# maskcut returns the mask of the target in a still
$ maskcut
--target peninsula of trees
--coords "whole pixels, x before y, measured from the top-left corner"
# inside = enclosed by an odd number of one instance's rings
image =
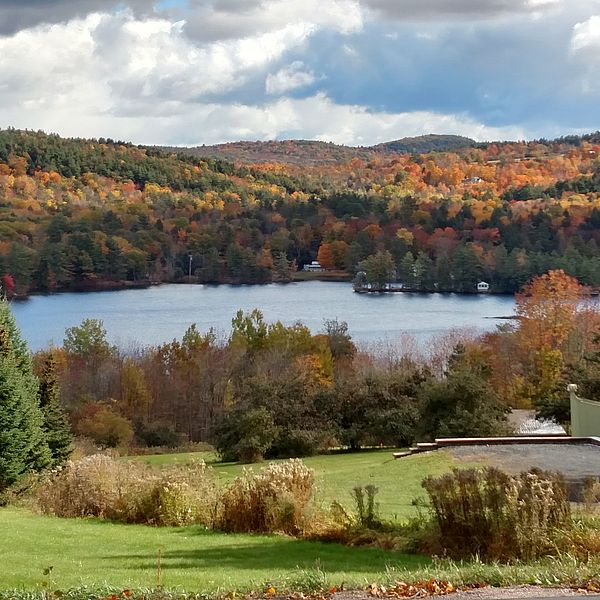
[[[384,257],[394,276],[412,290],[472,292],[479,281],[489,282],[492,291],[513,293],[532,277],[559,268],[591,287],[600,287],[600,134],[536,142],[476,144],[469,140],[423,154],[406,153],[407,148],[430,148],[421,140],[360,149],[303,142],[281,142],[294,158],[306,153],[306,143],[314,150],[313,159],[272,162],[233,162],[200,156],[201,150],[147,148],[110,140],[77,140],[28,131],[0,130],[0,272],[5,288],[16,293],[97,288],[168,281],[190,281],[202,283],[259,283],[290,280],[306,264],[317,259],[324,268],[353,277],[365,260]]]

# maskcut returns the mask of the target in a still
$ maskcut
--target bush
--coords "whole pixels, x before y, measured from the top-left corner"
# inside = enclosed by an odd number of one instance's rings
[[[275,425],[272,414],[264,407],[253,409],[235,409],[226,415],[218,427],[216,433],[217,440],[216,447],[224,461],[238,461],[246,463],[253,463],[262,461],[267,451],[271,448],[273,441],[278,433],[278,429]]]
[[[222,497],[219,524],[220,529],[229,532],[274,532],[278,531],[294,535],[304,530],[308,524],[314,496],[314,472],[297,459],[293,459],[281,464],[271,464],[260,472],[255,474],[252,470],[246,470],[228,486]]]
[[[327,448],[327,442],[330,438],[324,433],[316,431],[302,430],[290,430],[282,433],[276,440],[269,453],[272,457],[285,458],[296,458],[312,456]]]
[[[172,449],[180,446],[183,440],[182,435],[175,431],[170,425],[158,423],[141,427],[137,432],[137,436],[149,447],[164,447]]]
[[[104,406],[94,407],[90,410],[91,414],[77,424],[77,433],[92,440],[103,448],[108,448],[127,447],[132,441],[134,434],[133,429],[129,420],[113,412],[109,407]]]
[[[146,464],[130,461],[120,461],[106,455],[97,454],[77,461],[69,461],[65,467],[55,472],[37,491],[37,502],[44,513],[64,517],[81,517],[92,516],[130,523],[144,523],[158,525],[183,525],[195,523],[210,526],[214,523],[217,500],[217,493],[211,473],[204,463],[200,462],[184,467],[173,467],[158,472]]]
[[[421,389],[420,396],[422,404],[418,430],[422,437],[432,439],[440,437],[462,437],[507,435],[510,431],[507,421],[509,408],[485,379],[476,374],[462,371],[449,374],[444,380],[430,380]]]
[[[428,494],[435,527],[433,543],[453,557],[460,557],[476,555],[486,559],[517,559],[530,560],[552,551],[554,531],[558,528],[568,528],[570,524],[570,508],[564,479],[558,474],[535,470],[512,476],[493,468],[460,470],[438,477],[430,476],[424,479],[422,484]]]

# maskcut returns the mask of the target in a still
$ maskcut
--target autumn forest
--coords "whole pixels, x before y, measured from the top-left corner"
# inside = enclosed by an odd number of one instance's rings
[[[454,148],[421,154],[395,153],[392,146],[340,150],[336,145],[320,144],[311,149],[311,161],[303,161],[302,142],[282,142],[276,151],[280,162],[259,162],[260,144],[255,147],[253,162],[200,157],[197,150],[149,148],[111,140],[73,140],[40,132],[0,130],[0,268],[7,291],[19,294],[74,289],[99,289],[120,285],[144,285],[150,282],[249,283],[288,281],[314,259],[337,276],[351,278],[377,257],[388,262],[391,277],[413,290],[472,292],[481,280],[489,282],[494,292],[515,292],[533,276],[560,268],[586,285],[600,287],[600,134],[536,142],[476,144],[459,137]]]

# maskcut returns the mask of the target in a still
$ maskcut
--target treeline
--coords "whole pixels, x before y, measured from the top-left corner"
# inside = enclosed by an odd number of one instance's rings
[[[407,338],[395,345],[361,350],[354,345],[345,323],[326,320],[321,333],[313,334],[301,324],[266,323],[258,310],[236,314],[227,340],[191,326],[181,340],[125,353],[109,344],[101,323],[90,319],[67,331],[62,347],[38,353],[34,361],[38,369],[52,361],[63,405],[68,410],[75,433],[104,446],[146,445],[151,446],[176,446],[188,441],[215,444],[224,458],[251,461],[264,457],[306,456],[340,445],[356,448],[367,445],[407,446],[413,442],[447,436],[482,436],[507,433],[506,414],[511,407],[537,408],[542,415],[568,423],[567,382],[579,383],[583,394],[596,399],[600,390],[600,314],[595,304],[582,301],[580,284],[559,270],[534,279],[517,298],[518,320],[480,338],[456,331],[433,341],[422,352]]]
[[[509,408],[488,383],[483,368],[476,369],[465,345],[445,342],[429,363],[401,353],[385,358],[358,351],[343,322],[326,321],[322,332],[315,335],[301,324],[266,323],[258,310],[248,313],[239,312],[232,321],[232,332],[227,340],[218,340],[212,332],[201,333],[192,325],[179,341],[126,353],[108,344],[101,322],[90,320],[68,330],[62,347],[36,354],[35,364],[46,364],[50,355],[57,367],[63,404],[69,412],[75,433],[105,447],[127,447],[131,444],[174,447],[189,442],[205,442],[215,445],[224,459],[252,462],[265,457],[309,456],[343,444],[354,449],[367,445],[405,446],[416,440],[448,434],[485,435],[506,431],[505,415]]]
[[[245,167],[214,159],[201,159],[109,140],[77,140],[27,131],[0,130],[0,272],[7,288],[19,294],[70,289],[91,289],[124,282],[191,281],[201,283],[260,283],[289,280],[306,264],[318,259],[326,269],[346,272],[350,277],[362,270],[361,262],[382,254],[392,256],[394,277],[421,291],[473,291],[478,281],[487,281],[495,292],[515,292],[529,279],[550,269],[562,269],[589,286],[600,287],[600,174],[598,141],[595,136],[550,142],[492,144],[424,155],[402,154],[298,168],[292,165],[266,164]]]

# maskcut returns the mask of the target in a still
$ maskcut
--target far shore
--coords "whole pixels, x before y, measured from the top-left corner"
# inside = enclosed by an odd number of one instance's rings
[[[214,287],[225,286],[238,286],[242,288],[252,286],[263,286],[275,284],[284,285],[291,283],[318,282],[352,283],[352,276],[342,271],[338,271],[315,273],[299,271],[293,275],[293,279],[286,281],[278,280],[261,283],[251,283],[230,281],[216,282],[200,282],[194,277],[168,281],[140,280],[134,281],[122,280],[118,281],[94,280],[83,282],[66,287],[49,290],[32,289],[26,293],[16,293],[9,296],[10,300],[15,302],[24,301],[33,296],[47,296],[72,293],[108,292],[136,289],[147,289],[151,287],[167,285],[202,285]],[[400,292],[407,294],[431,295],[436,294],[450,294],[462,296],[484,295],[507,296],[515,296],[511,293],[490,291],[486,292],[461,292],[449,290],[430,291],[407,289],[395,289],[391,290],[352,290],[356,293],[374,296]],[[488,317],[492,318],[512,318],[510,317]]]

